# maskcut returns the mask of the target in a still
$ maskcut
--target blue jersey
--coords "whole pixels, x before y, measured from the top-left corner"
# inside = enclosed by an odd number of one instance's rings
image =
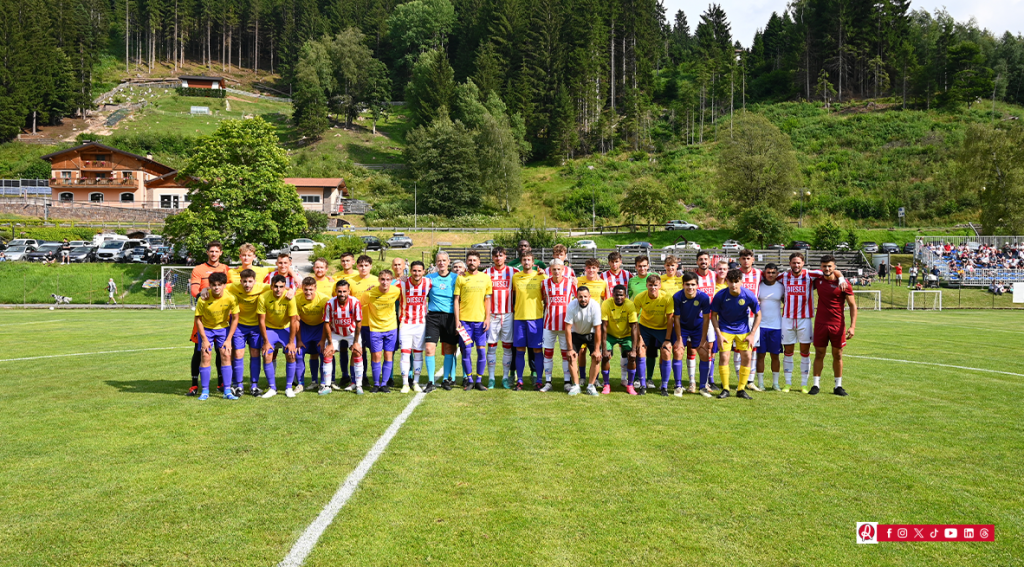
[[[428,311],[437,312],[450,313],[454,312],[453,301],[455,286],[457,275],[453,272],[449,272],[447,276],[442,276],[437,272],[424,276],[431,280],[432,287],[429,293],[428,307]]]
[[[718,314],[719,328],[723,333],[738,334],[747,334],[750,330],[748,319],[748,313],[758,313],[760,309],[757,298],[752,292],[745,288],[741,288],[739,295],[733,296],[727,287],[717,293],[711,303],[711,310]]]
[[[685,295],[685,291],[682,290],[675,293],[673,297],[674,303],[674,316],[680,319],[681,331],[697,331],[703,329],[704,317],[711,312],[711,299],[704,292],[697,290],[694,298],[688,300]]]

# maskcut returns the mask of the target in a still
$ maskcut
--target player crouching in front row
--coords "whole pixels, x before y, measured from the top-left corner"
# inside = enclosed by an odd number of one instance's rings
[[[711,321],[720,342],[720,357],[719,370],[722,381],[722,391],[718,398],[723,399],[729,397],[729,376],[731,353],[734,347],[741,354],[741,364],[738,377],[737,398],[751,399],[745,388],[749,379],[751,367],[751,345],[755,343],[761,319],[759,304],[756,296],[750,291],[742,286],[742,273],[737,268],[727,271],[726,277],[727,287],[716,294],[711,304]],[[748,322],[748,312],[753,312],[755,318],[751,327]]]
[[[200,340],[201,357],[200,368],[201,392],[198,399],[202,401],[209,399],[209,387],[211,375],[210,367],[214,349],[216,349],[225,386],[224,391],[224,399],[238,400],[232,391],[232,357],[231,350],[232,338],[237,328],[239,308],[237,299],[233,295],[226,293],[227,277],[224,273],[216,272],[209,275],[211,294],[207,299],[198,299],[195,314],[195,320]]]
[[[271,280],[271,289],[260,296],[257,306],[260,330],[263,340],[262,350],[264,359],[264,370],[268,378],[268,390],[262,397],[266,399],[276,395],[276,370],[274,360],[274,352],[279,347],[284,347],[286,358],[286,385],[285,396],[296,397],[290,386],[295,374],[297,353],[296,338],[298,331],[298,311],[294,297],[289,298],[286,292],[287,285],[285,276],[276,273]]]

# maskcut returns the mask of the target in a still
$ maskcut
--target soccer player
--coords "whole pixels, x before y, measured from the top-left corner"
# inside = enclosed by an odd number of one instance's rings
[[[810,348],[812,337],[812,324],[813,308],[811,291],[813,279],[824,274],[819,270],[809,270],[804,268],[805,259],[801,252],[793,252],[789,258],[790,270],[783,273],[780,279],[786,293],[783,306],[782,330],[783,330],[782,342],[784,350],[783,367],[785,378],[785,385],[781,391],[789,392],[792,380],[793,368],[793,356],[796,343],[800,344],[801,365],[801,386],[804,393],[809,393],[808,382],[810,367]],[[837,270],[840,283],[847,285],[841,273]]]
[[[237,299],[239,307],[239,315],[237,329],[233,336],[233,375],[237,390],[233,394],[240,397],[242,389],[245,347],[249,346],[250,394],[257,397],[263,393],[258,386],[262,363],[260,351],[262,344],[262,336],[259,325],[259,317],[257,313],[257,303],[261,295],[267,291],[270,286],[256,281],[258,277],[255,271],[247,268],[239,273],[239,281],[228,286],[227,291]]]
[[[206,299],[200,298],[197,302],[195,313],[195,322],[201,342],[199,348],[201,355],[200,372],[202,389],[198,399],[202,401],[209,398],[210,368],[213,350],[216,350],[222,375],[226,384],[223,392],[225,399],[238,400],[232,389],[232,361],[231,346],[237,326],[239,309],[237,298],[226,292],[227,274],[220,272],[210,274],[208,280],[211,290],[210,298]]]
[[[298,294],[295,299],[299,317],[299,339],[295,377],[299,382],[295,389],[295,393],[301,393],[305,388],[305,358],[308,353],[310,360],[309,366],[311,377],[311,385],[315,387],[320,382],[318,374],[321,368],[320,345],[323,341],[324,317],[324,309],[331,296],[319,292],[319,284],[315,277],[308,276],[302,280],[302,293]],[[318,395],[328,395],[332,389],[325,383],[318,388]]]
[[[398,285],[398,282],[405,281],[407,278],[407,269],[406,260],[400,257],[392,258],[391,271],[393,272],[395,281],[394,280],[393,285]]]
[[[211,241],[206,247],[207,261],[194,267],[191,273],[189,290],[192,297],[198,300],[201,292],[209,286],[208,279],[212,273],[223,273],[228,274],[228,266],[219,262],[222,252],[222,244],[218,241]],[[196,344],[191,363],[192,377],[192,384],[187,393],[191,397],[199,394],[199,380],[201,356],[199,345],[198,326],[194,325],[193,331],[190,340]],[[112,299],[116,291],[116,286],[112,278],[108,283],[108,291]],[[222,374],[218,365],[218,390],[223,387]],[[229,275],[228,284],[232,281]]]
[[[568,250],[566,246],[562,244],[555,244],[552,249],[552,258],[560,260],[563,264],[563,277],[574,280],[577,278],[575,273],[568,260]],[[550,263],[546,272],[548,278],[552,277]]]
[[[628,298],[632,299],[647,289],[646,284],[649,273],[649,260],[647,256],[636,256],[635,263],[636,274],[628,280],[627,287]]]
[[[275,264],[276,269],[265,276],[264,283],[271,284],[274,276],[279,275],[285,278],[286,288],[292,290],[299,288],[299,281],[292,267],[292,260],[290,254],[282,252],[278,254]]]
[[[284,348],[286,357],[286,369],[285,376],[286,386],[285,395],[290,398],[296,397],[290,386],[295,373],[297,349],[298,321],[298,311],[294,297],[289,298],[287,292],[287,281],[285,276],[278,274],[273,276],[269,290],[263,293],[257,302],[257,311],[263,346],[264,371],[268,378],[268,389],[262,396],[265,400],[277,395],[274,355],[278,347]]]
[[[773,377],[773,389],[777,391],[781,390],[779,382],[780,356],[782,349],[782,303],[785,296],[785,288],[778,280],[778,266],[773,263],[767,263],[764,268],[761,281],[757,293],[762,315],[757,348],[757,362],[756,369],[759,388],[764,389],[764,381],[765,361],[770,355]]]
[[[753,266],[754,258],[754,253],[748,249],[744,249],[739,252],[738,268],[742,275],[741,285],[757,296],[762,278],[762,271]],[[737,351],[734,355],[734,366],[738,376],[741,360],[741,355]],[[756,391],[762,391],[754,383],[752,378],[747,384],[747,388]],[[750,344],[755,345],[758,343],[758,337],[754,336]]]
[[[520,240],[517,245],[517,258],[507,264],[512,267],[518,269],[522,269],[522,262],[525,254],[530,253],[532,259],[532,248],[530,244],[527,240]],[[545,263],[534,258],[533,264],[539,271],[543,272],[547,267]]]
[[[449,392],[454,384],[448,378],[454,374],[456,344],[461,340],[455,326],[454,311],[454,292],[458,275],[449,270],[450,258],[446,252],[438,251],[435,260],[437,271],[426,276],[431,282],[431,289],[428,295],[428,309],[425,328],[425,359],[429,383],[424,390],[425,394],[435,390],[436,350],[438,341],[442,344],[443,368],[441,387]]]
[[[601,277],[605,280],[608,292],[608,298],[611,298],[612,290],[618,285],[628,286],[629,281],[632,276],[631,272],[622,269],[622,258],[620,252],[614,251],[608,254],[608,261],[609,269],[602,273]]]
[[[348,353],[352,352],[353,376],[357,377],[363,375],[363,361],[361,344],[362,308],[359,300],[350,295],[351,287],[347,280],[339,280],[335,287],[335,296],[328,301],[324,309],[324,330],[321,349],[324,354],[324,384],[332,387],[333,369],[333,358],[335,353],[339,354],[341,371],[348,373]],[[363,395],[361,380],[354,379],[344,390],[353,391],[358,395]]]
[[[512,341],[513,314],[512,297],[512,279],[519,270],[506,265],[506,250],[500,246],[491,249],[492,266],[483,271],[491,279],[492,291],[488,337],[487,364],[489,377],[488,388],[495,388],[495,373],[497,362],[497,344],[501,342],[503,351],[503,373],[502,384],[505,389],[511,388]]]
[[[819,391],[819,382],[828,345],[831,344],[835,383],[834,394],[840,396],[848,395],[842,386],[842,351],[847,341],[854,336],[857,317],[857,308],[850,285],[840,281],[836,271],[835,258],[831,255],[824,255],[821,259],[822,276],[814,280],[812,284],[817,293],[818,307],[814,324],[814,344],[815,348],[814,369],[814,382],[809,394],[816,395]],[[845,329],[844,303],[850,307],[850,327]]]
[[[619,346],[621,359],[620,366],[622,382],[630,395],[638,395],[633,385],[637,369],[637,356],[640,343],[637,310],[632,301],[628,299],[625,285],[619,284],[612,289],[612,298],[602,302],[602,334],[605,338],[602,355],[603,394],[610,394],[609,378],[611,357],[615,345]]]
[[[478,270],[480,263],[480,257],[478,252],[471,250],[466,255],[466,272],[458,278],[454,294],[458,298],[454,305],[454,315],[457,327],[465,328],[477,352],[476,373],[472,373],[470,345],[463,351],[463,367],[469,378],[464,384],[464,390],[478,389],[484,392],[488,388],[482,384],[482,377],[486,364],[487,337],[491,316],[490,312],[491,298],[493,291],[491,278],[486,274]]]
[[[669,324],[674,311],[673,298],[660,291],[661,279],[658,274],[649,274],[647,280],[647,290],[638,294],[633,300],[634,304],[639,311],[638,321],[641,344],[639,369],[641,384],[638,394],[642,395],[646,393],[648,376],[647,367],[647,354],[660,352],[660,373],[662,384],[660,395],[668,396],[667,388],[669,377],[670,361],[672,357],[671,342],[672,329]]]
[[[351,287],[351,294],[358,299],[362,298],[363,294],[379,285],[378,277],[371,274],[372,264],[372,258],[365,254],[359,256],[356,262],[357,272],[357,276],[348,279]],[[370,343],[369,336],[370,330],[368,325],[363,325],[361,329],[362,335],[360,340],[363,350],[363,359],[366,360]],[[369,365],[364,365],[364,375],[361,377],[363,382],[367,382],[367,374],[370,369]],[[363,387],[368,387],[368,383],[364,383]],[[354,380],[358,377],[353,376]]]
[[[577,291],[579,287],[586,286],[590,292],[590,296],[599,308],[603,301],[609,298],[608,285],[601,275],[600,268],[600,261],[594,258],[590,258],[585,261],[584,276],[577,281]],[[586,360],[581,358],[579,361],[579,375],[583,376],[586,375]]]
[[[544,314],[543,346],[544,352],[544,372],[545,384],[537,389],[542,392],[550,391],[553,368],[554,345],[557,339],[562,359],[564,381],[570,381],[568,349],[565,328],[565,319],[569,303],[576,294],[576,287],[575,280],[563,276],[565,266],[562,260],[555,258],[549,264],[550,277],[543,282],[541,289],[545,307]]]
[[[267,274],[270,270],[264,267],[255,265],[257,256],[255,247],[249,243],[244,243],[239,248],[239,259],[241,265],[237,268],[230,268],[229,275],[231,281],[236,283],[240,281],[241,277],[241,272],[247,269],[254,271],[256,282],[262,285]]]
[[[422,391],[419,381],[422,366],[426,320],[429,296],[432,285],[431,280],[425,277],[425,267],[422,261],[413,261],[410,266],[410,275],[405,281],[398,284],[401,292],[401,318],[400,322],[401,370],[403,384],[401,392],[408,393],[411,387],[416,392]]]
[[[545,313],[542,287],[546,275],[533,265],[533,253],[525,250],[520,257],[522,269],[513,275],[512,290],[514,295],[513,308],[513,345],[516,350],[514,367],[517,377],[514,389],[518,391],[523,388],[523,377],[526,367],[526,353],[529,348],[535,367],[544,369],[543,339],[544,317]],[[539,382],[535,388],[540,389]]]
[[[678,270],[679,266],[679,261],[675,256],[670,255],[665,258],[664,263],[665,272],[661,277],[661,293],[673,298],[677,292],[681,291],[683,286],[681,274]],[[673,347],[671,363],[672,373],[677,384],[681,382],[684,356],[686,353],[686,348],[676,349],[677,338],[674,327],[670,324],[670,328],[672,332],[672,337],[668,340]]]
[[[672,323],[675,332],[676,340],[674,346],[674,360],[682,360],[683,354],[700,357],[700,392],[707,397],[711,396],[707,383],[707,377],[709,373],[709,354],[708,331],[710,327],[710,311],[711,297],[698,289],[698,276],[692,272],[687,272],[682,275],[683,289],[673,294],[673,312]],[[694,370],[689,371],[689,393],[697,393]],[[677,375],[674,395],[680,398],[683,394],[681,376]]]
[[[342,253],[340,260],[341,270],[336,273],[337,280],[354,278],[359,275],[359,271],[355,267],[355,258],[353,254],[349,252]]]
[[[368,338],[374,384],[373,393],[389,393],[390,389],[386,383],[392,373],[394,352],[398,341],[395,302],[400,298],[401,290],[392,284],[393,274],[390,269],[383,269],[378,276],[378,285],[363,293],[360,298],[361,306],[367,322],[363,329],[369,329]]]
[[[729,396],[730,355],[734,347],[742,356],[737,388],[737,398],[751,399],[745,388],[749,378],[751,358],[751,346],[749,338],[756,333],[761,321],[761,315],[757,297],[742,285],[742,274],[737,268],[727,271],[726,277],[727,287],[716,294],[711,304],[711,321],[720,343],[720,365],[719,372],[722,379],[722,391],[718,396],[721,400]],[[748,314],[754,312],[754,323],[750,325]]]
[[[313,276],[316,282],[317,292],[329,298],[333,296],[335,289],[335,279],[327,274],[328,264],[327,260],[321,257],[316,259],[313,264],[314,272]]]
[[[598,396],[595,384],[602,357],[603,338],[602,333],[602,310],[599,302],[591,299],[590,290],[585,286],[579,286],[575,298],[570,302],[564,319],[568,350],[570,372],[573,385],[569,391],[569,395],[578,395],[580,391],[580,374],[576,368],[576,358],[582,358],[583,349],[590,351],[591,361],[586,395]]]

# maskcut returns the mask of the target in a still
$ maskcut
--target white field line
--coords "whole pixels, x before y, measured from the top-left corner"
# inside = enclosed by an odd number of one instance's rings
[[[917,361],[913,361],[896,359],[866,356],[844,354],[842,358],[852,358],[892,362],[909,364],[941,367],[980,372],[1000,374],[1020,377],[1024,377],[1024,374],[1002,371],[961,366]]]
[[[305,530],[279,565],[281,567],[297,567],[302,565],[324,532],[354,493],[359,485],[411,414],[424,398],[426,394],[418,393],[410,402],[378,440],[359,464],[344,481],[332,498],[316,518]]]
[[[1024,331],[1009,330],[1005,329],[987,328],[967,326],[957,325],[958,328],[965,328],[988,331],[989,332],[999,332],[1020,334],[1024,334]],[[935,326],[934,322],[911,320],[899,320],[895,323],[901,323],[922,324]]]
[[[96,355],[152,351],[182,349],[194,349],[194,347],[180,346],[182,347],[164,347],[137,349],[131,349],[112,351],[107,351],[80,353],[74,353],[51,355],[18,358],[0,359],[0,363],[6,362],[35,360],[56,358],[65,357],[85,356]]]
[[[16,323],[4,324],[0,324],[0,327],[16,326],[23,325],[44,324],[65,321],[64,319],[57,319],[55,320],[38,321],[30,322]]]

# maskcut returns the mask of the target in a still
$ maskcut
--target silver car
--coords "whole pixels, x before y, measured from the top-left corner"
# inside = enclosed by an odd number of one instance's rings
[[[11,246],[3,251],[8,261],[18,261],[23,259],[24,257],[31,249],[27,246]]]

